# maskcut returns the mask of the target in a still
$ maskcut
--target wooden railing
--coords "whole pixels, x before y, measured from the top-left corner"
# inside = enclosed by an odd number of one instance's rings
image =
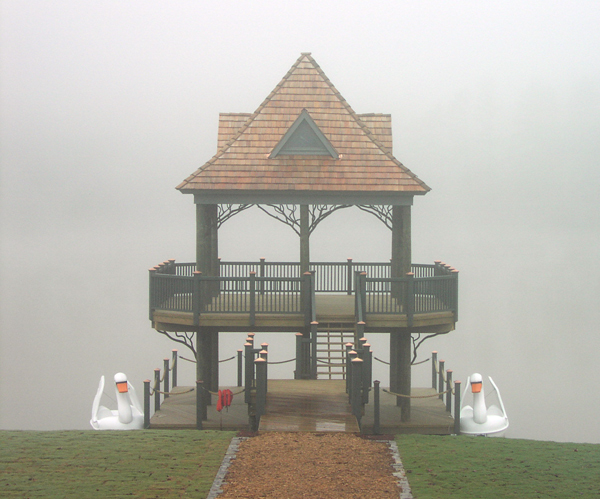
[[[192,276],[163,273],[158,269],[150,269],[150,319],[152,320],[154,310],[159,309],[193,313],[195,325],[199,323],[200,315],[204,313],[249,313],[252,326],[256,314],[286,313],[291,314],[305,314],[307,323],[311,321],[312,313],[309,307],[313,305],[313,301],[302,299],[302,279],[306,281],[305,288],[309,294],[314,292],[309,275],[302,278],[288,277],[257,277],[253,271],[246,277],[205,277],[199,272],[194,272]]]
[[[312,278],[300,274],[300,264],[293,262],[268,262],[261,258],[259,262],[220,262],[219,277],[208,277],[195,270],[195,263],[177,263],[173,260],[168,260],[150,270],[150,320],[155,309],[191,312],[197,320],[202,313],[250,313],[252,319],[256,313],[305,313],[308,326],[312,320],[311,301],[302,298],[302,288],[310,285],[311,293],[356,293],[356,304],[360,300],[361,318],[357,318],[357,322],[364,321],[367,314],[407,314],[410,323],[414,314],[451,311],[458,320],[458,271],[437,260],[433,265],[412,264],[411,271],[403,277],[390,277],[391,267],[389,263],[358,263],[349,259],[345,262],[314,262],[310,264]],[[302,284],[303,278],[308,284]]]

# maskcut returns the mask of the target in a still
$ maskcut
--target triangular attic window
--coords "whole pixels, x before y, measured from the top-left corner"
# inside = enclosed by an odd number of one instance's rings
[[[304,109],[268,157],[273,158],[284,155],[310,155],[329,156],[337,160],[339,155],[325,136],[321,131],[305,109]]]

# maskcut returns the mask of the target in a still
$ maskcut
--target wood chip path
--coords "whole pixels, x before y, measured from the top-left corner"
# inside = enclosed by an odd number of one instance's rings
[[[314,497],[321,499],[346,498],[359,498],[398,499],[402,492],[397,477],[398,465],[386,443],[364,439],[354,434],[340,433],[290,433],[268,432],[241,442],[237,455],[232,461],[222,484],[223,492],[216,497],[220,499],[266,498],[271,499],[296,499]]]

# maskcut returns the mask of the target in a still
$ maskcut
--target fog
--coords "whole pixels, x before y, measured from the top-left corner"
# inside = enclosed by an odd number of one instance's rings
[[[446,261],[461,271],[457,330],[424,343],[419,358],[436,349],[461,381],[474,371],[492,377],[501,390],[511,423],[508,437],[600,443],[598,378],[600,270],[600,212],[597,199],[600,183],[600,11],[596,1],[560,2],[536,1],[304,2],[3,1],[0,5],[0,429],[86,429],[100,376],[124,370],[138,389],[176,345],[153,330],[148,319],[148,268],[169,258],[193,262],[195,229],[193,200],[173,188],[216,152],[218,112],[254,112],[304,50],[310,52],[356,113],[392,113],[395,156],[433,189],[415,200],[413,211],[413,262]],[[321,224],[310,239],[313,260],[388,260],[392,235],[382,223],[357,209],[339,210]],[[222,260],[298,260],[299,242],[292,230],[252,208],[226,222],[219,237]],[[288,359],[293,350],[291,335],[257,335],[271,344],[272,360]],[[244,336],[221,335],[221,359],[234,355]],[[387,335],[371,335],[376,357],[387,359]],[[414,368],[413,387],[428,384],[428,366]],[[193,366],[183,363],[180,384],[193,383]],[[233,366],[222,364],[222,383],[234,382]],[[284,365],[272,375],[290,378],[292,369]],[[375,375],[386,385],[387,371],[379,364]]]

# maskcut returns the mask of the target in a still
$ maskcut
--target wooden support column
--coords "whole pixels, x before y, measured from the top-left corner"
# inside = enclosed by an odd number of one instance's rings
[[[300,205],[300,261],[301,267],[300,269],[301,275],[309,271],[310,259],[309,230],[309,209],[308,205]]]
[[[207,390],[212,390],[211,385],[212,371],[211,366],[212,360],[211,335],[210,328],[199,328],[196,334],[196,379],[203,381],[202,386]],[[205,405],[211,405],[211,399],[210,395],[207,391],[203,390],[203,399]]]
[[[310,263],[309,225],[309,209],[308,205],[301,205],[300,208],[300,276],[302,277],[305,273],[309,271]],[[302,279],[301,284],[301,303],[306,304],[309,298],[306,279]]]
[[[412,342],[410,329],[406,330],[397,330],[390,333],[390,391],[405,395],[411,395],[411,374]],[[409,398],[401,397],[397,397],[397,404],[401,409],[401,421],[406,422],[410,421],[411,406]]]
[[[404,277],[406,273],[411,272],[411,206],[392,206],[392,239],[391,272],[391,277]]]
[[[405,277],[407,273],[411,271],[412,260],[411,255],[411,206],[392,206],[392,236],[391,277]],[[410,328],[395,331],[390,334],[390,388],[393,392],[410,395],[411,391],[411,362],[412,346]],[[398,397],[397,404],[401,409],[401,419],[404,423],[410,420],[410,398]],[[407,303],[402,295],[403,286],[392,284],[392,296],[401,301],[406,310]]]
[[[211,328],[211,333],[210,331],[211,339],[211,383],[210,390],[216,393],[219,389],[219,331]]]
[[[197,270],[201,271],[206,276],[213,276],[217,275],[218,261],[218,234],[217,225],[218,205],[208,205],[196,204],[196,258]]]

